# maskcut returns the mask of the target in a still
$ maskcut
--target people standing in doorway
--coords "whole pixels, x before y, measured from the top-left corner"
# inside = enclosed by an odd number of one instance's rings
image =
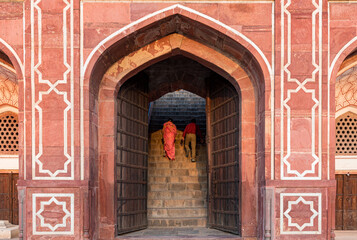
[[[184,141],[185,145],[184,144],[186,155],[186,157],[191,158],[192,163],[193,162],[196,162],[196,135],[198,135],[200,137],[201,141],[202,144],[203,142],[203,140],[201,132],[198,126],[197,124],[196,126],[196,120],[194,119],[192,119],[190,123],[186,126],[184,131],[183,133],[182,140]],[[190,147],[191,145],[191,149]]]
[[[175,159],[175,138],[177,133],[177,129],[171,118],[170,117],[166,123],[164,123],[162,131],[164,145],[165,155],[170,160],[174,161]]]

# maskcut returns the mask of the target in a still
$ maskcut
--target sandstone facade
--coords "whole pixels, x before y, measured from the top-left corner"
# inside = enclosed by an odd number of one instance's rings
[[[20,239],[114,239],[116,235],[115,171],[117,152],[117,95],[124,83],[133,79],[150,66],[176,56],[181,56],[193,60],[209,70],[196,73],[187,69],[193,75],[177,74],[179,84],[149,76],[149,81],[157,84],[149,93],[153,99],[182,88],[203,97],[210,95],[203,86],[213,80],[204,74],[211,71],[234,87],[239,100],[239,162],[241,198],[240,204],[241,214],[241,239],[333,239],[335,226],[335,198],[336,194],[335,167],[335,114],[353,110],[356,103],[356,95],[357,1],[304,0],[228,1],[178,1],[37,0],[6,0],[0,2],[0,90],[3,95],[0,104],[12,106],[7,110],[18,109],[19,129],[19,231]],[[151,209],[151,216],[173,214],[166,209]],[[205,216],[207,208],[197,209],[197,215]],[[165,218],[165,223],[170,225],[170,220]]]

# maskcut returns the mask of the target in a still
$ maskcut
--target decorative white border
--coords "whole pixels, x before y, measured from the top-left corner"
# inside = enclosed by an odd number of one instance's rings
[[[42,0],[31,0],[31,79],[32,101],[32,178],[38,180],[73,180],[74,178],[74,130],[74,123],[73,119],[74,115],[74,109],[73,105],[74,97],[73,91],[74,87],[73,60],[73,53],[74,49],[73,42],[74,37],[73,10],[73,0],[68,1],[64,0],[63,1],[66,5],[63,10],[63,63],[67,69],[63,74],[63,79],[59,80],[52,84],[49,80],[42,79],[42,73],[38,70],[42,63],[42,13],[41,9],[38,5]],[[64,128],[64,155],[67,159],[62,169],[52,172],[49,170],[43,168],[43,164],[39,159],[43,153],[43,143],[42,139],[43,135],[42,126],[43,119],[42,112],[40,105],[42,101],[42,96],[50,94],[52,91],[59,95],[63,95],[63,100],[67,105],[63,112]],[[35,101],[35,72],[38,76],[38,83],[47,84],[49,88],[47,91],[38,91],[39,96],[37,101]],[[67,62],[67,11],[70,10],[70,63]],[[35,62],[35,20],[34,13],[36,8],[36,10],[38,19],[37,20],[38,27],[37,31],[38,35],[38,57],[36,65]],[[58,84],[67,84],[68,80],[68,74],[70,79],[70,87],[71,91],[70,96],[70,102],[67,97],[67,92],[62,92],[57,89]],[[71,113],[71,134],[70,138],[71,152],[68,154],[68,121],[67,117],[69,110]],[[35,113],[37,109],[38,115],[39,138],[38,143],[38,152],[36,155],[36,118]],[[69,177],[57,177],[58,174],[68,172],[68,165],[71,165],[71,172]],[[49,175],[48,177],[40,176],[36,176],[36,163],[39,168],[39,173],[43,173]]]
[[[291,63],[291,15],[287,8],[291,5],[291,0],[287,0],[285,5],[285,0],[281,0],[281,65],[283,66],[281,69],[281,125],[280,129],[281,135],[281,180],[321,180],[321,155],[322,151],[321,134],[321,123],[322,119],[321,116],[322,110],[320,102],[321,102],[322,88],[322,73],[321,69],[322,61],[322,0],[319,0],[319,4],[312,0],[312,3],[316,9],[312,14],[312,63],[315,68],[312,74],[311,78],[307,78],[301,83],[296,79],[292,79],[290,71],[288,69]],[[301,173],[295,170],[291,170],[290,164],[288,160],[291,154],[291,136],[290,132],[291,128],[291,109],[287,103],[290,99],[292,93],[296,93],[301,90],[312,95],[312,99],[315,103],[311,110],[311,156],[315,159],[311,166],[311,169],[307,169]],[[316,63],[315,51],[316,45],[316,15],[319,15],[319,61],[318,59],[319,64]],[[307,89],[304,85],[310,82],[316,82],[315,76],[318,72],[319,94],[319,99],[315,99],[315,89]],[[295,89],[287,89],[287,98],[284,97],[284,76],[285,72],[288,75],[287,82],[294,82],[299,86]],[[287,109],[287,153],[284,157],[284,108]],[[315,111],[318,106],[318,155],[316,155],[315,150],[316,141],[315,140]],[[286,13],[288,24],[287,35],[287,63],[285,63],[285,21],[284,17]],[[305,177],[306,174],[315,173],[315,167],[318,163],[318,176],[314,177]],[[285,165],[287,168],[287,173],[296,175],[297,176],[291,177],[285,176]]]
[[[32,214],[33,222],[32,220],[33,228],[33,235],[53,235],[57,234],[68,235],[74,235],[74,193],[34,193],[32,196],[32,201],[33,205]],[[62,206],[64,213],[66,213],[62,220],[62,223],[57,223],[55,226],[45,223],[45,220],[41,214],[44,210],[44,205],[49,205],[53,202],[58,205]],[[71,227],[70,225],[70,231],[56,231],[57,228],[62,227],[66,227],[66,222],[67,218],[70,218]],[[66,197],[70,198],[70,211],[68,211],[67,207],[65,202],[58,201],[57,197]],[[37,231],[36,217],[40,218],[40,227],[46,227],[51,230],[47,232],[43,231]],[[37,212],[36,203],[36,198],[43,198],[47,197],[51,199],[47,201],[41,201],[40,208]]]
[[[321,193],[281,193],[280,196],[280,234],[289,234],[293,235],[298,234],[321,234],[322,218]],[[292,219],[289,213],[291,211],[292,205],[299,204],[297,203],[302,202],[306,205],[310,205],[310,209],[313,214],[310,218],[310,222],[304,224],[300,226],[299,224],[292,222]],[[300,231],[284,231],[284,215],[288,220],[288,227],[296,227]],[[318,216],[318,222],[317,231],[303,231],[305,227],[314,227],[314,219]],[[288,201],[288,207],[286,211],[284,211],[284,197],[298,197],[298,199],[294,201]],[[304,197],[318,197],[318,210],[316,211],[314,207],[314,201],[306,201]]]

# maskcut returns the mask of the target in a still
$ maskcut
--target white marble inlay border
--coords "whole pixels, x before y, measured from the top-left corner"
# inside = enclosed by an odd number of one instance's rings
[[[312,63],[314,67],[311,78],[307,78],[301,83],[296,79],[291,78],[291,73],[288,68],[291,64],[291,14],[287,8],[291,5],[291,0],[287,0],[285,5],[285,0],[281,0],[281,65],[283,66],[281,69],[281,123],[280,128],[281,140],[281,180],[321,180],[321,154],[322,150],[321,135],[322,108],[320,103],[322,92],[322,73],[321,69],[322,59],[322,0],[319,0],[318,4],[313,0],[312,3],[316,9],[312,12]],[[312,95],[312,99],[315,103],[311,110],[311,156],[315,159],[311,165],[311,168],[306,170],[301,173],[295,170],[291,170],[291,166],[288,159],[291,155],[291,113],[291,109],[287,103],[290,99],[291,93],[296,93],[301,90]],[[319,99],[315,99],[315,89],[307,89],[304,85],[310,82],[315,82],[317,73],[318,74],[319,92]],[[284,75],[287,74],[287,82],[294,82],[298,85],[296,89],[287,89],[287,98],[284,97]],[[315,49],[316,51],[316,16],[318,15],[319,28],[318,45],[319,50],[318,65],[316,62]],[[286,129],[287,139],[286,154],[284,157],[284,108],[287,108],[287,125]],[[318,106],[318,154],[315,153],[316,138],[315,133],[315,111]],[[287,62],[285,62],[285,15],[287,15]],[[318,176],[307,177],[304,175],[311,173],[315,173],[315,167],[318,163]],[[285,165],[287,169],[286,173],[296,175],[294,176],[286,176],[285,171]]]
[[[66,235],[74,235],[74,193],[34,193],[32,196],[33,210],[32,208],[33,228],[33,235],[53,235],[57,234]],[[61,222],[53,226],[45,222],[45,218],[41,215],[44,210],[45,206],[53,203],[62,207],[62,209],[65,214]],[[60,227],[67,227],[67,219],[70,218],[70,231],[55,231]],[[40,227],[45,228],[49,228],[49,231],[37,231],[36,217],[40,219]],[[56,198],[70,198],[70,211],[68,211],[66,202],[60,201]],[[36,198],[51,198],[47,201],[41,201],[40,205],[40,209],[38,211],[36,205],[37,205]]]
[[[321,193],[281,193],[280,196],[280,234],[289,234],[293,235],[298,234],[321,234],[322,210]],[[310,218],[310,221],[305,223],[301,225],[293,222],[293,218],[289,214],[292,208],[292,205],[298,204],[301,202],[306,205],[309,205],[312,213],[313,213]],[[284,215],[288,220],[288,226],[297,228],[300,231],[284,231]],[[299,197],[294,201],[288,201],[288,208],[284,212],[284,197]],[[307,227],[314,227],[314,219],[318,216],[318,223],[317,221],[318,226],[316,231],[303,231]],[[308,201],[303,197],[317,197],[318,203],[317,209],[314,206],[314,201]]]
[[[39,69],[42,63],[42,10],[38,5],[42,0],[31,0],[31,79],[32,101],[32,178],[38,180],[74,180],[74,174],[74,123],[73,119],[74,115],[74,110],[73,106],[74,96],[73,90],[74,86],[73,63],[73,53],[74,49],[73,42],[74,38],[73,7],[73,0],[68,1],[64,0],[65,6],[63,9],[63,63],[66,68],[65,72],[63,74],[63,79],[58,80],[54,83],[51,82],[42,78],[42,73]],[[59,169],[53,172],[50,170],[43,168],[43,162],[39,161],[43,153],[43,132],[42,128],[43,120],[42,110],[41,105],[43,95],[48,95],[53,92],[62,97],[64,102],[67,106],[64,110],[63,115],[64,146],[63,149],[66,160],[63,166],[63,169]],[[39,91],[38,101],[35,100],[35,72],[38,76],[38,83],[47,84],[49,88],[47,91]],[[70,12],[70,62],[68,62],[67,55],[68,44],[67,41],[67,15],[69,10]],[[68,84],[68,77],[70,80],[70,101],[67,96],[67,92],[58,90],[57,87],[60,84]],[[37,44],[38,48],[37,55],[37,62],[35,65],[35,10],[37,14]],[[68,112],[71,112],[70,139],[70,154],[68,151]],[[38,113],[38,137],[38,152],[36,155],[36,109]],[[58,174],[67,173],[69,164],[71,168],[70,176],[64,177],[57,177]],[[37,176],[36,173],[36,163],[39,168],[38,172],[45,174],[49,176]]]

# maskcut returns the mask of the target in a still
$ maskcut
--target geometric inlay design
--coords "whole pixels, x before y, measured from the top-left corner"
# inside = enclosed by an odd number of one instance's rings
[[[336,119],[336,155],[356,155],[357,153],[357,115],[353,113],[349,112],[344,114]]]
[[[286,180],[316,180],[321,179],[321,147],[322,141],[320,128],[322,124],[322,108],[321,104],[322,94],[322,18],[322,1],[308,0],[293,1],[289,0],[281,0],[281,66],[281,82],[280,86],[281,94],[281,119],[280,132],[281,156],[280,160],[281,168],[281,179]],[[308,51],[294,48],[293,43],[304,42]],[[309,34],[295,34],[305,30],[302,29],[309,29]],[[295,12],[304,10],[303,18]]]
[[[280,196],[280,230],[281,234],[321,234],[321,193],[281,193]]]
[[[17,114],[10,112],[7,112],[0,114],[0,154],[11,155],[18,154],[19,149],[18,148],[18,118]]]
[[[61,234],[70,235],[74,234],[74,194],[68,193],[36,193],[32,195],[33,197],[33,207],[32,211],[33,223],[33,235],[46,235]]]
[[[39,0],[31,0],[31,39],[32,43],[31,50],[31,60],[32,120],[32,178],[38,180],[74,180],[74,133],[74,110],[73,106],[74,98],[74,75],[73,71],[74,59],[73,53],[74,51],[74,27],[73,18],[74,7],[73,0],[56,1],[56,8],[53,8],[51,1]],[[41,27],[51,25],[55,20],[61,26],[61,32],[53,33],[53,38],[58,39],[61,44],[61,48],[43,47],[47,44],[42,41],[42,35],[46,30]],[[57,63],[53,66],[54,59]]]

